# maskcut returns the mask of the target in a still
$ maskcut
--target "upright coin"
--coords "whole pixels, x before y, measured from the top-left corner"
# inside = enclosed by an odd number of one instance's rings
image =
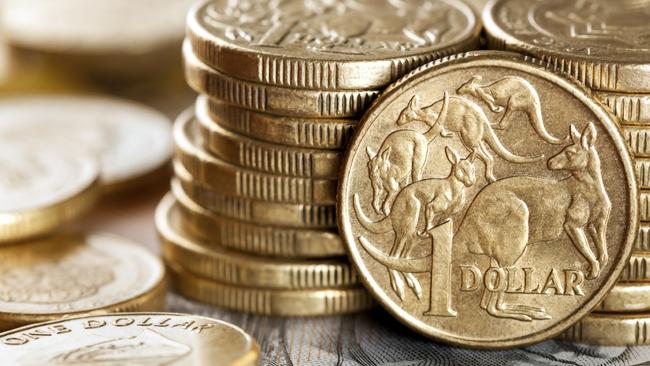
[[[100,169],[98,161],[91,155],[79,154],[77,149],[65,149],[55,146],[48,142],[41,144],[19,139],[8,139],[0,138],[0,200],[0,243],[24,239],[40,235],[49,232],[87,212],[92,206],[97,198]]]
[[[650,45],[647,40],[650,33],[650,24],[647,20],[650,15],[650,8],[645,1],[625,0],[615,2],[607,1],[521,0],[492,0],[483,13],[483,20],[491,48],[517,51],[541,59],[549,67],[568,73],[589,87],[598,90],[631,93],[650,93],[650,60],[647,55],[650,50]]]
[[[462,1],[444,0],[407,2],[384,0],[346,0],[337,2],[319,1],[306,2],[301,0],[238,2],[215,0],[196,6],[188,15],[188,36],[199,58],[213,67],[233,77],[254,82],[294,88],[331,90],[352,89],[380,89],[417,66],[442,56],[470,49],[478,44],[480,24],[471,8]]]
[[[359,275],[379,302],[406,325],[430,337],[463,346],[490,348],[510,347],[537,342],[560,333],[595,307],[617,280],[628,259],[637,233],[638,194],[633,163],[613,117],[580,86],[514,53],[492,52],[471,52],[428,65],[388,89],[366,114],[355,134],[345,161],[339,195],[339,226]]]
[[[0,329],[7,329],[21,325],[57,319],[62,317],[90,313],[104,313],[126,311],[158,311],[163,308],[165,292],[165,270],[160,260],[139,246],[118,237],[101,234],[90,233],[86,234],[65,234],[22,245],[0,248],[0,271],[3,275],[0,279]]]
[[[88,316],[38,324],[13,330],[0,335],[0,352],[3,356],[3,365],[8,366],[33,365],[91,364],[106,365],[172,365],[213,366],[252,366],[257,364],[259,356],[259,348],[254,340],[238,327],[225,322],[200,316],[170,313],[125,313],[116,315]]]
[[[106,192],[127,189],[166,168],[173,151],[173,142],[171,136],[171,122],[162,114],[146,106],[119,99],[103,97],[53,96],[18,97],[3,99],[0,103],[0,139],[15,141],[31,141],[38,143],[56,144],[68,148],[72,146],[83,148],[90,154],[96,154],[102,163],[101,183]]]

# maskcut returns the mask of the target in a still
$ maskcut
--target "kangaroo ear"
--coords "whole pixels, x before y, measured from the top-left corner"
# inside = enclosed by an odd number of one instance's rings
[[[391,153],[392,147],[388,147],[388,148],[381,152],[381,159],[386,161],[387,160],[389,159]]]
[[[585,128],[582,134],[581,143],[582,147],[586,149],[590,148],[594,146],[596,141],[597,133],[593,123],[590,122]]]
[[[417,109],[419,102],[419,97],[416,95],[414,95],[410,100],[408,104],[408,108],[411,109]]]
[[[446,148],[445,146],[445,151],[447,158],[452,165],[456,165],[458,163],[459,159],[458,154],[457,156],[456,152],[447,146]]]
[[[366,152],[369,159],[371,160],[375,157],[377,156],[377,152],[372,149],[372,148],[368,146],[366,149]]]
[[[572,124],[570,127],[570,132],[571,138],[574,144],[579,144],[581,140],[581,135],[580,133],[574,125]]]

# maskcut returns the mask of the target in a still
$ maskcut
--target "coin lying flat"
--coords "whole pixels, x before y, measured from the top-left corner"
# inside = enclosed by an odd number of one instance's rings
[[[647,329],[650,328],[650,315],[644,314],[606,314],[592,313],[582,319],[558,337],[558,339],[568,341],[605,346],[617,346],[646,345],[650,344],[650,334]]]
[[[647,20],[650,15],[650,9],[645,2],[627,0],[615,2],[599,1],[569,2],[562,0],[541,1],[535,0],[498,0],[490,3],[483,12],[483,20],[490,48],[516,51],[541,59],[548,67],[568,73],[589,87],[598,90],[629,93],[650,92],[650,63],[647,54],[650,50],[647,40],[650,30]]]
[[[635,166],[637,174],[638,179],[639,189],[650,189],[650,158],[635,158]]]
[[[375,298],[403,323],[425,335],[456,345],[488,348],[511,347],[540,341],[564,330],[598,304],[620,276],[637,234],[638,193],[632,160],[612,116],[578,84],[535,64],[516,53],[472,52],[432,63],[390,87],[365,115],[355,133],[344,163],[339,193],[339,226],[356,271]]]
[[[252,366],[258,364],[259,354],[259,347],[251,337],[239,328],[231,324],[218,320],[194,315],[170,313],[126,313],[110,315],[93,315],[38,324],[24,327],[0,334],[0,352],[3,356],[3,365],[9,366],[30,365],[96,364],[107,365],[166,365],[227,366]]]
[[[650,253],[646,252],[632,252],[632,255],[630,257],[619,278],[619,282],[627,282],[650,281]]]
[[[191,275],[176,265],[170,264],[171,277],[175,290],[181,295],[197,301],[242,312],[261,315],[284,316],[323,316],[353,313],[369,309],[374,305],[372,299],[365,289],[361,287],[345,289],[288,290],[278,290],[233,286]]]
[[[87,212],[95,203],[98,191],[99,165],[94,157],[81,154],[76,150],[63,149],[51,144],[36,144],[29,141],[2,138],[0,146],[0,243],[25,239],[47,233]]]
[[[650,191],[640,191],[639,194],[640,207],[639,216],[639,220],[643,222],[650,222]]]
[[[336,232],[324,230],[313,230],[298,228],[272,227],[230,219],[209,212],[190,199],[181,186],[176,180],[172,185],[173,195],[178,202],[181,213],[181,224],[186,231],[208,243],[214,243],[233,250],[264,256],[273,256],[285,258],[317,258],[346,256],[341,238]]]
[[[176,157],[196,180],[226,195],[256,200],[262,200],[270,202],[308,204],[335,204],[337,183],[334,179],[324,179],[282,176],[264,173],[236,166],[226,162],[202,149],[203,139],[199,130],[199,125],[194,118],[191,110],[190,113],[180,116],[174,126],[174,138],[177,149]]]
[[[102,163],[101,182],[104,189],[109,192],[126,189],[166,168],[173,151],[173,142],[171,138],[171,122],[162,114],[146,106],[124,100],[106,97],[64,96],[33,96],[8,98],[0,101],[0,139],[30,141],[37,143],[55,144],[68,148],[74,145],[86,150],[90,154],[96,154]]]
[[[338,91],[295,89],[253,83],[237,79],[213,69],[202,63],[195,55],[190,44],[186,42],[183,47],[183,56],[185,68],[185,76],[190,87],[199,93],[206,94],[212,98],[218,99],[231,105],[256,111],[295,117],[334,118],[342,118],[358,116],[363,113],[380,92],[376,90]]]
[[[629,94],[606,92],[595,92],[596,97],[605,103],[616,116],[620,118],[621,122],[625,124],[641,124],[647,126],[650,122],[650,95],[640,94]]]
[[[279,116],[257,112],[241,108],[234,107],[217,100],[212,100],[204,96],[199,96],[196,105],[197,115],[208,117],[227,130],[258,140],[274,144],[313,149],[344,149],[352,134],[353,127],[357,124],[357,120],[349,119],[301,118]]]
[[[0,272],[4,274],[0,279],[0,329],[6,329],[26,324],[89,313],[103,313],[127,311],[155,311],[163,309],[165,292],[165,270],[160,260],[139,246],[119,237],[103,234],[90,233],[86,234],[65,234],[20,245],[0,248]]]
[[[638,251],[646,252],[650,252],[650,223],[640,223],[639,227],[639,231],[633,250]]]
[[[614,313],[637,313],[650,311],[650,283],[638,282],[617,283],[610,291],[604,299],[594,310],[595,312]]]
[[[207,2],[194,8],[188,16],[188,36],[201,59],[223,72],[238,78],[256,82],[296,88],[323,89],[379,89],[416,67],[441,56],[472,48],[477,45],[480,25],[473,11],[462,1],[427,1],[407,2],[358,0],[305,2],[300,0],[240,2],[219,0]]]
[[[294,290],[298,289],[343,288],[359,285],[358,280],[348,261],[334,259],[313,261],[284,259],[271,261],[264,257],[244,254],[232,251],[216,246],[205,246],[200,242],[190,238],[180,225],[180,211],[173,197],[168,195],[160,204],[156,212],[156,226],[163,245],[164,258],[169,262],[175,263],[196,275],[221,282],[238,286]]]

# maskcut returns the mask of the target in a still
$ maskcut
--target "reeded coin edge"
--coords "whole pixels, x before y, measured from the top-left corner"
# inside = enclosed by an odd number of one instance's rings
[[[622,330],[628,335],[633,335],[634,340],[632,345],[645,345],[650,344],[650,335],[647,330],[650,326],[650,314],[643,313],[639,314],[613,314],[593,313],[586,316],[569,328],[557,338],[559,340],[583,343],[595,344],[603,346],[630,346],[627,339],[621,337],[620,332]],[[587,341],[585,338],[590,336],[595,339],[591,342]],[[589,335],[585,328],[587,327],[593,331]],[[612,329],[615,325],[617,329]]]

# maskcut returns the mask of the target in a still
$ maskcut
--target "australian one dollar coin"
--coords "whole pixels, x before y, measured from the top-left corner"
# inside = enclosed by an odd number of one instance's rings
[[[343,166],[339,197],[340,228],[360,277],[379,303],[409,327],[432,338],[462,346],[486,348],[503,348],[538,342],[561,332],[599,303],[618,278],[632,248],[637,228],[637,190],[631,157],[610,114],[577,83],[553,73],[517,54],[490,51],[461,54],[427,65],[388,88],[364,117],[354,136]]]

